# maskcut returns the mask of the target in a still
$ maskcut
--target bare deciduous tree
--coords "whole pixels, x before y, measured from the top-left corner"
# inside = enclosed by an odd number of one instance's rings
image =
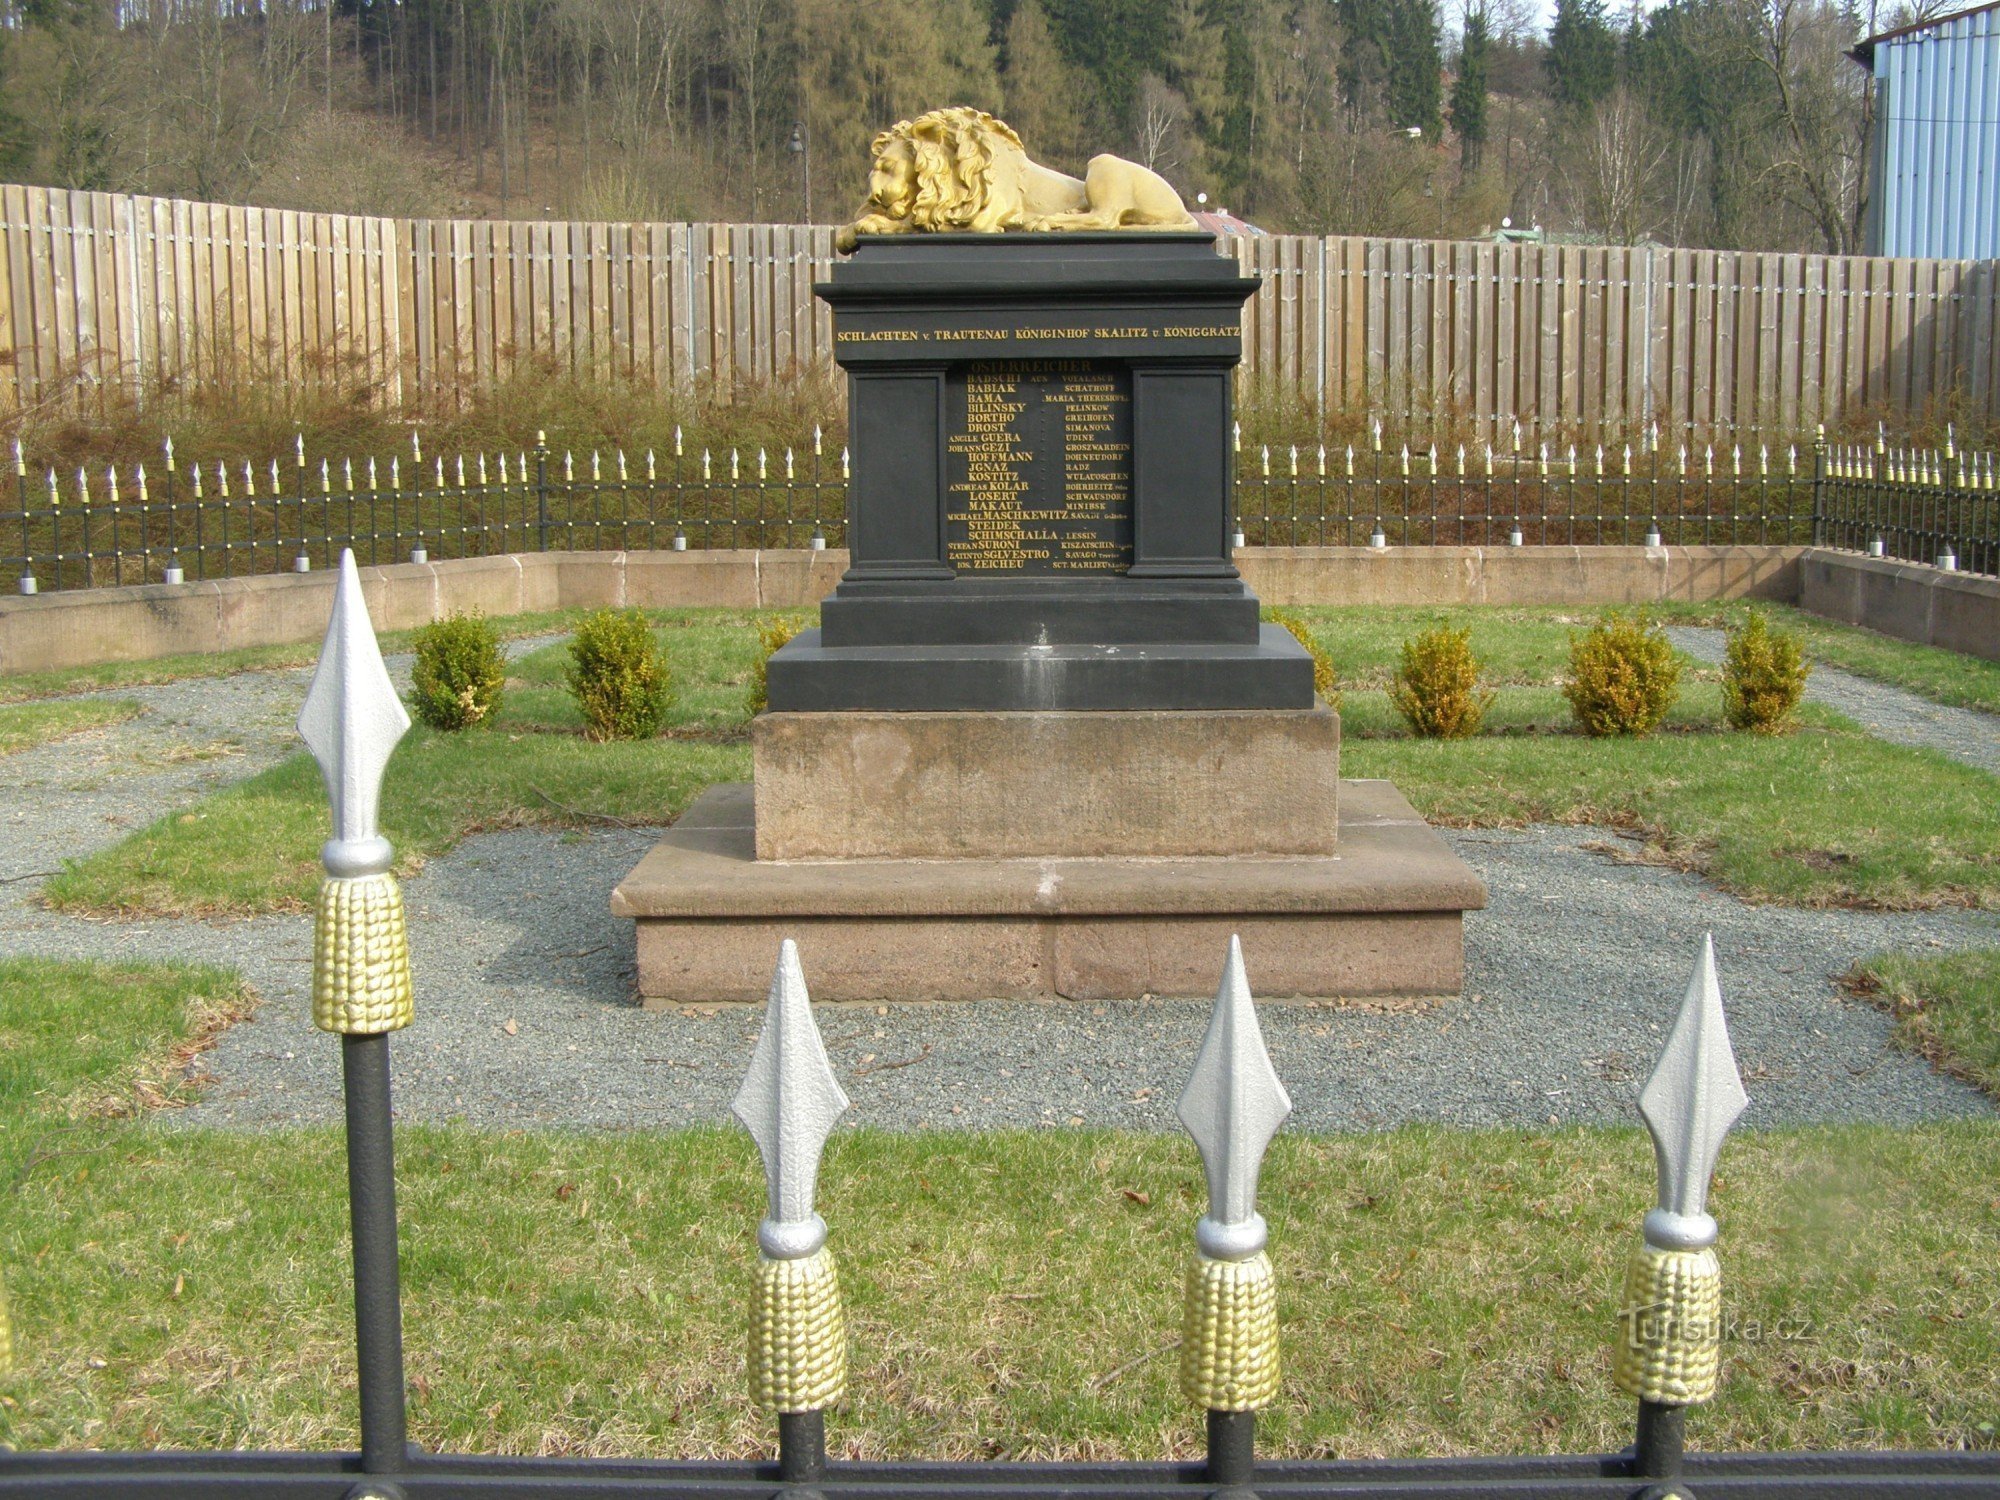
[[[1657,225],[1653,209],[1660,177],[1673,155],[1671,138],[1653,121],[1630,91],[1620,86],[1597,105],[1575,149],[1560,163],[1572,215],[1584,226],[1614,243],[1631,243],[1651,233]]]
[[[1134,142],[1135,158],[1150,169],[1169,174],[1182,165],[1178,143],[1187,110],[1187,101],[1155,74],[1147,73],[1141,79],[1135,100],[1134,117]]]
[[[1822,0],[1763,0],[1757,7],[1757,61],[1767,78],[1775,127],[1770,156],[1760,175],[1786,203],[1812,223],[1829,254],[1853,253],[1859,248],[1862,214],[1861,171],[1867,143],[1858,70],[1842,66],[1852,27],[1848,15]]]
[[[760,110],[762,90],[773,47],[774,0],[722,0],[721,30],[723,46],[743,108],[744,138],[747,148],[752,218],[760,218],[762,183],[759,158],[761,141]]]

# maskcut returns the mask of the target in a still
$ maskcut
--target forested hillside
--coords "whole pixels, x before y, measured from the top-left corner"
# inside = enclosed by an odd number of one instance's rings
[[[378,0],[16,0],[0,33],[0,176],[46,184],[387,214],[798,220],[837,221],[853,215],[873,130],[947,101],[988,106],[1016,125],[1037,157],[1072,171],[1106,148],[1151,164],[1179,187],[1274,230],[1432,236],[1490,233],[1504,217],[1582,239],[1841,252],[1857,248],[1869,117],[1865,74],[1842,55],[1870,22],[1826,0],[1675,0],[1653,11],[1610,16],[1603,0],[1562,0],[1545,36],[1532,0],[1479,0],[1447,17],[1429,0]]]

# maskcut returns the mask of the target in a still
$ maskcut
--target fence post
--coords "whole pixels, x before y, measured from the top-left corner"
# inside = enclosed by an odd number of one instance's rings
[[[309,495],[309,479],[303,433],[295,433],[295,469],[299,547],[299,557],[308,556],[309,539],[306,512]],[[280,507],[276,507],[274,526],[282,524]],[[273,463],[275,485],[275,459]]]
[[[1638,1105],[1656,1147],[1658,1203],[1644,1218],[1643,1238],[1628,1262],[1613,1358],[1613,1382],[1638,1401],[1633,1476],[1654,1482],[1641,1496],[1664,1500],[1677,1493],[1671,1483],[1681,1474],[1686,1408],[1711,1398],[1718,1386],[1721,1336],[1721,1276],[1714,1250],[1718,1226],[1706,1210],[1706,1198],[1722,1141],[1748,1102],[1730,1045],[1715,968],[1712,937],[1706,934],[1679,1013]]]
[[[21,543],[21,572],[18,583],[19,591],[22,595],[34,595],[38,590],[38,582],[33,570],[30,535],[31,521],[23,444],[18,438],[13,445],[17,482],[17,492],[20,509]]]
[[[812,1014],[796,943],[785,939],[768,993],[764,1026],[731,1110],[759,1146],[767,1182],[768,1210],[758,1229],[759,1253],[752,1290],[749,1372],[753,1400],[778,1414],[781,1482],[793,1487],[814,1484],[826,1475],[824,1412],[843,1397],[846,1378],[846,1336],[836,1263],[826,1244],[827,1225],[814,1208],[818,1167],[827,1134],[850,1103],[832,1070]]]
[[[388,1034],[412,1024],[413,1002],[402,899],[390,868],[393,850],[376,829],[380,786],[389,755],[411,724],[383,665],[350,547],[341,555],[333,611],[319,661],[297,727],[322,770],[332,807],[334,836],[321,850],[326,871],[315,920],[312,1006],[315,1025],[342,1038],[363,1470],[370,1474],[398,1474],[408,1463],[398,1264]]]
[[[1825,528],[1824,486],[1826,475],[1826,444],[1824,423],[1816,427],[1812,488],[1812,515],[1811,530],[1812,544],[1817,547],[1826,545]]]
[[[538,430],[535,451],[535,483],[538,519],[538,547],[541,552],[548,552],[548,540],[551,521],[548,501],[547,470],[549,452],[545,431]]]
[[[1207,1481],[1218,1490],[1247,1490],[1253,1470],[1256,1412],[1275,1398],[1280,1374],[1275,1274],[1266,1251],[1267,1225],[1256,1207],[1258,1177],[1267,1145],[1293,1107],[1264,1047],[1244,969],[1239,939],[1233,935],[1205,1038],[1177,1105],[1177,1113],[1202,1154],[1210,1206],[1194,1227],[1197,1251],[1186,1276],[1180,1378],[1185,1396],[1205,1409],[1207,1418]]]
[[[169,558],[164,575],[165,582],[176,584],[186,581],[179,549],[178,494],[176,484],[176,465],[172,440],[169,435],[163,442],[163,449]],[[199,568],[199,557],[197,551],[197,568]]]

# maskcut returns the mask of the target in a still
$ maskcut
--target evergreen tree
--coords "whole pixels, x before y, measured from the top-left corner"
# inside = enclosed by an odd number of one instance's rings
[[[1342,32],[1342,44],[1335,69],[1343,103],[1358,117],[1368,117],[1383,90],[1386,72],[1387,0],[1336,0],[1335,13]]]
[[[1343,101],[1362,124],[1383,124],[1400,131],[1414,126],[1433,138],[1441,127],[1442,82],[1438,19],[1435,0],[1336,0],[1335,12],[1344,36],[1335,71]]]
[[[1219,181],[1211,181],[1213,150],[1220,140],[1229,104],[1226,45],[1222,30],[1210,21],[1200,0],[1177,0],[1172,13],[1166,82],[1187,100],[1192,129],[1186,138],[1192,149],[1184,153],[1183,177],[1204,187],[1219,187]]]
[[[1083,77],[1094,85],[1090,113],[1102,119],[1123,120],[1129,116],[1143,74],[1164,72],[1173,16],[1172,0],[1044,0],[1051,30],[1064,55],[1077,65]]]
[[[109,10],[92,4],[90,0],[19,0],[18,15],[23,26],[52,30],[68,27],[108,26],[113,19]]]
[[[1005,32],[1005,119],[1022,137],[1027,149],[1037,158],[1066,171],[1078,172],[1087,158],[1105,147],[1093,125],[1090,107],[1097,91],[1090,77],[1063,56],[1055,42],[1039,0],[1019,0]]]
[[[946,104],[964,104],[1002,112],[1003,101],[983,9],[972,0],[876,0],[858,7],[845,0],[794,0],[792,49],[799,62],[796,83],[802,116],[811,119],[815,137],[837,163],[865,162],[868,144],[876,132],[897,121]]]
[[[1705,146],[1709,242],[1721,246],[1742,244],[1749,195],[1757,172],[1765,80],[1756,57],[1754,27],[1743,9],[1724,0],[1671,0],[1651,14],[1644,28],[1630,43],[1628,68],[1632,87],[1651,115],[1676,136],[1699,141]]]
[[[1258,108],[1261,101],[1260,76],[1253,34],[1259,8],[1252,0],[1210,0],[1206,15],[1222,37],[1222,113],[1214,139],[1214,166],[1218,185],[1228,197],[1236,200],[1239,210],[1248,211],[1241,195],[1259,173],[1257,142]]]
[[[1616,82],[1617,43],[1606,16],[1603,0],[1558,0],[1545,63],[1556,105],[1571,110],[1589,109],[1610,93]]]
[[[1438,16],[1434,0],[1391,0],[1385,53],[1387,93],[1390,122],[1397,129],[1419,128],[1426,138],[1435,138],[1441,130],[1442,83]]]
[[[26,169],[32,156],[32,141],[24,121],[7,104],[4,93],[0,91],[0,174],[13,180]],[[6,78],[8,30],[0,27],[0,81]]]
[[[1462,170],[1469,173],[1479,168],[1487,135],[1487,77],[1491,42],[1488,19],[1483,8],[1476,6],[1467,9],[1464,17],[1457,73],[1450,100],[1450,121],[1460,140]]]

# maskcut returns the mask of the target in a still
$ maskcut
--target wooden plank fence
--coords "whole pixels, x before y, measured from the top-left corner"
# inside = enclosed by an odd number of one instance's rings
[[[1246,389],[1263,399],[1304,401],[1330,408],[1469,418],[1497,440],[1517,420],[1533,431],[1646,427],[1712,434],[1751,429],[1797,433],[1856,414],[1946,411],[1977,422],[2000,417],[2000,262],[1912,260],[1622,247],[1270,237],[1233,240],[1228,249],[1266,284],[1244,313]]]
[[[810,290],[832,261],[830,228],[787,225],[635,224],[414,220],[312,213],[0,185],[0,409],[188,381],[337,384],[391,403],[453,396],[524,367],[619,375],[728,393],[801,378],[830,364],[831,318]],[[1272,236],[1228,239],[1218,247],[1265,283],[1245,309],[1244,393],[1275,403],[1470,421],[1497,440],[1518,420],[1527,430],[1800,431],[1858,414],[1946,411],[1972,422],[2000,419],[2000,262],[1905,260],[1670,249]]]

